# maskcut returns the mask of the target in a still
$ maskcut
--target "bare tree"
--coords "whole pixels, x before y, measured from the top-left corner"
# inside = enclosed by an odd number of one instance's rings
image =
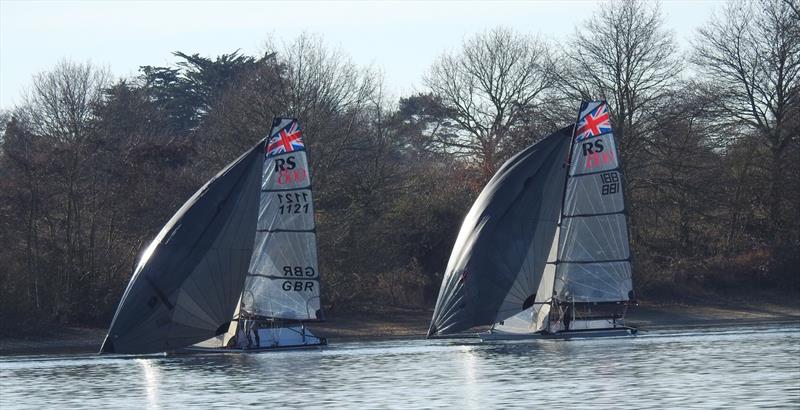
[[[667,94],[678,79],[683,64],[677,56],[677,48],[673,33],[666,29],[658,4],[639,0],[623,0],[603,4],[598,12],[577,29],[574,37],[564,53],[569,66],[563,72],[559,84],[560,88],[575,99],[604,99],[609,101],[612,110],[615,129],[615,136],[621,148],[622,162],[626,169],[635,168],[643,162],[641,156],[644,152],[648,134],[654,125],[650,116],[659,99]]]
[[[553,66],[546,45],[538,39],[518,33],[508,28],[499,27],[479,34],[465,41],[460,52],[455,54],[445,53],[436,60],[425,79],[426,84],[444,107],[448,116],[458,125],[459,133],[434,133],[432,137],[440,149],[460,154],[477,162],[484,176],[489,178],[503,159],[499,153],[514,128],[519,126],[526,111],[537,102],[537,98],[553,84]]]
[[[798,4],[797,0],[783,0],[781,1],[794,12],[795,18],[800,19],[800,4]]]
[[[46,231],[51,241],[58,244],[57,254],[61,255],[59,263],[45,269],[56,271],[61,288],[57,291],[55,307],[56,314],[69,311],[72,298],[72,286],[80,275],[95,275],[96,261],[94,250],[97,228],[96,216],[99,193],[97,187],[97,170],[85,163],[92,158],[95,119],[94,109],[103,98],[103,91],[108,84],[110,76],[108,70],[96,67],[89,63],[81,64],[63,60],[53,70],[35,75],[31,91],[24,99],[24,106],[16,112],[26,130],[20,133],[24,140],[37,139],[54,154],[50,167],[56,169],[59,176],[58,182],[42,180],[32,173],[28,182],[31,192],[39,192],[39,185],[47,185],[46,189],[53,197],[43,204],[31,207],[29,218],[29,246],[35,247],[37,232],[36,222],[40,217],[49,221],[50,227]],[[46,211],[47,215],[33,214]]]
[[[101,100],[104,88],[109,84],[110,76],[108,69],[95,67],[90,63],[76,63],[63,59],[53,70],[34,75],[32,88],[24,99],[23,108],[36,132],[41,135],[47,135],[60,141],[81,143],[87,134],[87,128],[92,118],[92,107]]]
[[[382,77],[371,68],[359,68],[344,52],[326,47],[321,36],[303,33],[292,42],[284,45],[282,52],[278,52],[278,61],[284,66],[288,85],[284,92],[283,99],[286,103],[287,114],[301,118],[307,135],[314,146],[316,154],[310,156],[315,171],[315,178],[327,178],[334,170],[335,165],[341,160],[347,149],[353,149],[353,131],[359,116],[365,109],[365,105],[375,94]]]
[[[749,130],[755,132],[763,145],[769,152],[772,161],[769,165],[769,194],[767,206],[771,224],[777,234],[785,231],[782,215],[782,205],[786,179],[783,162],[790,144],[797,142],[800,131],[800,52],[800,27],[796,13],[796,3],[767,0],[756,2],[740,2],[728,4],[720,18],[716,16],[703,28],[699,30],[694,45],[693,63],[722,93],[723,97],[718,102],[720,117],[726,119],[728,123],[744,127],[743,134]],[[774,236],[773,241],[780,241],[780,234]]]

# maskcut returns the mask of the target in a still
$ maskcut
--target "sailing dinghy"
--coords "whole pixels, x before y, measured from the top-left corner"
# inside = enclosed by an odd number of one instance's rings
[[[473,327],[491,325],[490,331],[478,334],[484,340],[621,336],[635,334],[636,329],[625,325],[624,319],[628,306],[635,303],[632,287],[627,218],[617,151],[606,101],[583,102],[577,123],[548,136],[509,159],[490,180],[466,216],[453,249],[439,293],[428,336],[439,337],[463,332]]]
[[[168,222],[144,252],[124,293],[101,349],[101,353],[142,354],[164,352],[256,352],[280,349],[326,346],[326,339],[316,336],[306,327],[306,323],[322,320],[314,213],[308,161],[300,127],[295,118],[275,118],[269,136],[225,168],[191,197]]]

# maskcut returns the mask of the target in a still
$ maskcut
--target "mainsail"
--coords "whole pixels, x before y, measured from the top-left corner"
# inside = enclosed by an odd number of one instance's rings
[[[252,317],[304,321],[321,319],[320,302],[320,279],[317,258],[315,223],[309,168],[301,130],[296,119],[278,118],[274,121],[264,160],[260,202],[255,244],[242,297],[242,315]]]
[[[210,338],[227,330],[237,305],[253,251],[254,229],[258,216],[259,190],[265,142],[262,141],[224,169],[193,195],[166,224],[141,257],[116,312],[108,333],[101,348],[101,353],[152,353],[166,351],[190,345]]]
[[[532,306],[550,250],[558,221],[566,169],[566,161],[572,127],[570,126],[548,136],[508,160],[491,179],[476,200],[463,222],[445,273],[428,335],[458,332],[479,325],[488,325],[508,318]]]
[[[573,302],[620,302],[632,299],[631,265],[626,211],[622,188],[623,177],[619,167],[618,152],[609,116],[609,110],[605,101],[583,102],[573,137],[569,174],[567,178],[563,209],[554,288],[557,300]]]

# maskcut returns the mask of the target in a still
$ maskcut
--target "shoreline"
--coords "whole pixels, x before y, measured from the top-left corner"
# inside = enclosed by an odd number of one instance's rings
[[[786,304],[764,303],[750,304],[745,306],[725,304],[720,305],[658,304],[643,303],[628,314],[627,323],[644,331],[657,330],[747,326],[762,324],[800,324],[800,302]],[[308,325],[316,334],[326,337],[331,343],[359,341],[381,341],[397,339],[420,339],[425,338],[432,310],[422,309],[415,310],[395,308],[379,313],[332,313],[325,322]],[[53,335],[21,338],[0,337],[0,356],[83,354],[97,353],[107,330],[103,328],[68,327],[59,330]]]

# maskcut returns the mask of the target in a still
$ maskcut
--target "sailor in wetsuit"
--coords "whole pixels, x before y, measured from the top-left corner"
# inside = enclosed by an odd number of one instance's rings
[[[246,348],[256,348],[260,347],[260,337],[258,333],[258,325],[256,320],[250,319],[245,319],[243,328],[244,332],[247,342]],[[253,342],[255,338],[255,344]]]
[[[570,324],[572,320],[573,308],[571,303],[568,303],[563,315],[563,317],[564,331],[568,331],[569,329]]]

